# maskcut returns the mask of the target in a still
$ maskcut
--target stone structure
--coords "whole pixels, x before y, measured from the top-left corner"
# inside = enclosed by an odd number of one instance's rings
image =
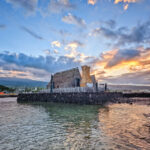
[[[78,68],[73,68],[73,69],[61,72],[59,72],[55,74],[54,73],[53,80],[52,82],[51,80],[47,86],[47,88],[50,88],[51,86],[51,84],[53,84],[53,88],[61,88],[76,87],[80,87],[80,84],[81,76]]]
[[[121,92],[95,92],[89,93],[91,92],[85,92],[80,93],[33,93],[23,94],[19,94],[17,98],[17,102],[24,103],[30,102],[28,103],[37,102],[47,102],[66,103],[80,104],[97,105],[101,105],[109,102],[114,103],[127,103],[131,104],[134,102],[139,102],[141,103],[142,101],[149,102],[150,100],[150,93],[125,93],[125,94]]]
[[[92,80],[90,74],[90,67],[88,66],[82,66],[82,74],[81,87],[86,87],[88,82],[90,85],[92,82]]]
[[[90,67],[88,66],[82,66],[82,79],[78,68],[73,68],[73,69],[61,72],[59,72],[55,74],[51,77],[51,80],[47,86],[48,89],[53,88],[61,88],[78,87],[86,87],[88,86],[96,88],[97,83],[94,75],[91,76],[90,73]]]
[[[80,86],[82,87],[86,87],[91,86],[92,87],[96,87],[97,82],[95,78],[95,75],[90,75],[90,67],[85,65],[86,66],[82,66],[82,78]]]
[[[25,94],[19,94],[17,100],[17,102],[47,102],[66,103],[81,104],[96,105],[100,105],[104,104],[108,102],[118,102],[123,97],[122,94],[123,93],[111,92],[95,92],[89,93],[91,92],[86,92],[84,93],[35,93],[29,94],[31,93]]]
[[[98,85],[98,84],[96,80],[95,75],[91,75],[91,78],[93,86],[97,91]]]

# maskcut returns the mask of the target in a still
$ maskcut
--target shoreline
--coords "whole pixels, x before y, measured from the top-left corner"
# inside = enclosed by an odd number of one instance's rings
[[[150,98],[142,97],[134,97],[130,98],[122,98],[119,100],[115,102],[112,103],[119,103],[117,104],[125,103],[129,104],[138,103],[148,103],[149,106],[150,104]]]
[[[18,97],[18,95],[0,95],[0,98],[4,98],[11,97]]]

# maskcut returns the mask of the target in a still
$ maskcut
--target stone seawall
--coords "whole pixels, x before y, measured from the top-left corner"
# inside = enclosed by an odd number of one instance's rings
[[[17,100],[17,102],[48,102],[65,103],[83,104],[89,104],[94,105],[99,104],[103,104],[107,102],[115,102],[122,98],[122,93],[112,92],[98,92],[96,93],[43,93],[25,94],[19,94]]]
[[[146,98],[150,98],[150,93],[140,92],[136,92],[138,93],[123,93],[123,97],[130,98],[135,97]]]

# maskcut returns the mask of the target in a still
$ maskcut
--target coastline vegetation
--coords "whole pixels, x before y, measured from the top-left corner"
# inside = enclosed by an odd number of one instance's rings
[[[6,86],[0,85],[0,92],[4,92],[5,93],[10,92],[14,92],[15,90],[15,88],[11,88]]]

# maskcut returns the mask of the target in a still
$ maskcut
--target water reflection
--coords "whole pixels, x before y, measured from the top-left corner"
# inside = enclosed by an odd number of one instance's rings
[[[98,112],[101,107],[101,106],[80,105],[66,104],[56,104],[52,103],[48,104],[38,103],[40,104],[33,105],[31,106],[37,107],[42,106],[40,107],[44,107],[46,112],[47,112],[51,119],[51,121],[55,122],[55,126],[58,125],[57,128],[61,129],[59,132],[62,139],[62,145],[63,145],[65,149],[66,147],[73,150],[84,149],[103,149],[111,147],[108,143],[108,139],[99,128],[98,113]],[[63,134],[62,132],[63,129]]]
[[[106,150],[119,149],[124,150],[137,149],[150,149],[150,106],[146,105],[138,105],[118,104],[108,105],[107,107],[95,106],[80,105],[64,104],[40,103],[35,104],[19,104],[15,101],[9,100],[0,100],[0,149],[19,149],[23,149],[28,150],[32,149],[43,150],[51,150],[55,149],[60,150],[60,149],[77,150],[81,149],[90,150],[92,149],[97,150]]]
[[[150,149],[150,114],[149,116],[150,111],[150,107],[146,105],[141,105],[133,104],[135,105],[121,104],[115,104],[113,105],[109,105],[108,109],[103,108],[99,110],[99,120],[102,125],[100,127],[111,140],[114,146],[114,148],[127,150],[128,149]]]

